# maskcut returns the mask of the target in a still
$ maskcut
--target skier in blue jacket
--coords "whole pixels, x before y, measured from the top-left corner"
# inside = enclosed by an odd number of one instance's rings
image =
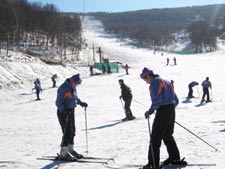
[[[36,90],[36,94],[37,98],[36,100],[41,100],[39,95],[40,95],[41,90],[42,91],[40,80],[37,78],[34,82],[34,88],[32,90],[36,89],[34,90]]]
[[[194,98],[193,93],[193,88],[192,90],[193,87],[198,85],[198,82],[194,81],[191,82],[191,84],[190,82],[188,86],[189,90],[188,97],[186,98]]]
[[[207,96],[207,98],[206,103],[211,102],[209,94],[209,88],[212,89],[212,86],[210,80],[209,82],[209,77],[206,77],[206,81],[205,79],[202,83],[203,90],[203,94],[201,102],[205,101],[205,96]]]
[[[150,96],[152,101],[152,103],[149,110],[145,112],[145,118],[148,118],[155,110],[156,113],[152,128],[151,139],[149,147],[148,158],[148,164],[143,167],[143,169],[158,169],[160,160],[160,151],[161,141],[163,140],[164,144],[166,145],[169,156],[169,158],[163,162],[164,165],[175,164],[185,164],[186,162],[180,160],[180,154],[177,146],[173,136],[175,119],[175,107],[178,105],[179,101],[174,91],[173,85],[170,82],[159,77],[159,75],[154,74],[153,71],[145,67],[140,75],[143,80],[148,84],[150,84],[149,88],[150,92]]]
[[[76,105],[78,104],[83,107],[88,107],[87,103],[81,101],[78,97],[76,88],[81,82],[80,76],[81,75],[77,74],[67,79],[66,80],[58,89],[56,103],[58,120],[60,124],[62,131],[63,135],[61,143],[61,147],[59,157],[61,160],[72,161],[83,157],[84,156],[78,153],[74,150],[74,138],[76,130],[74,118],[74,114]]]

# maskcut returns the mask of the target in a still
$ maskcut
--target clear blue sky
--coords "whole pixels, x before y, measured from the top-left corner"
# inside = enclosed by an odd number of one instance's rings
[[[163,8],[183,7],[190,6],[198,6],[214,4],[225,4],[225,0],[28,0],[28,2],[41,2],[43,5],[47,3],[53,4],[58,8],[60,12],[110,12],[114,12],[131,11],[144,9]]]

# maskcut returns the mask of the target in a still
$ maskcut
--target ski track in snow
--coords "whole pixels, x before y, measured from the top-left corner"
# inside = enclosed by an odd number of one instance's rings
[[[144,112],[150,107],[150,99],[148,89],[148,85],[143,81],[139,77],[143,67],[147,66],[151,68],[162,77],[169,80],[174,80],[175,90],[180,100],[180,104],[177,108],[177,112],[176,121],[180,123],[206,141],[217,148],[221,152],[216,152],[210,147],[178,125],[175,126],[175,132],[174,136],[180,150],[181,157],[186,157],[186,160],[191,163],[216,163],[217,166],[200,167],[198,166],[189,166],[185,168],[192,169],[218,169],[225,168],[224,154],[225,122],[224,111],[225,81],[221,75],[224,69],[225,63],[225,46],[219,46],[219,50],[211,53],[191,55],[178,55],[166,53],[162,57],[159,51],[154,56],[153,51],[144,49],[136,49],[122,43],[115,38],[105,34],[100,23],[92,18],[86,17],[83,21],[83,26],[84,30],[83,35],[86,38],[89,46],[101,46],[103,51],[113,60],[119,61],[130,66],[129,75],[125,75],[125,70],[121,69],[119,73],[108,75],[102,75],[89,77],[89,67],[74,67],[51,66],[40,63],[36,63],[0,62],[0,84],[3,85],[0,91],[1,96],[0,101],[0,111],[1,115],[0,122],[0,168],[9,168],[28,169],[32,168],[51,169],[59,168],[66,169],[74,168],[81,169],[102,169],[106,168],[102,164],[68,163],[62,163],[35,159],[43,156],[54,155],[59,151],[61,139],[61,129],[57,120],[55,103],[57,88],[51,88],[52,84],[50,78],[53,74],[57,73],[59,77],[57,80],[58,87],[66,78],[76,73],[80,72],[83,79],[82,84],[77,88],[80,99],[87,102],[90,106],[87,108],[88,126],[88,142],[89,154],[86,153],[84,110],[80,107],[76,107],[76,123],[77,131],[75,139],[75,147],[77,151],[86,155],[96,157],[114,157],[117,164],[130,164],[145,165],[147,162],[147,156],[149,141],[149,134],[147,121],[144,118]],[[123,122],[117,121],[124,117],[123,109],[119,99],[120,93],[120,87],[117,80],[123,78],[126,84],[131,87],[133,95],[133,99],[139,102],[133,101],[131,107],[133,113],[138,119],[133,121]],[[187,101],[185,98],[188,92],[188,83],[194,80],[201,83],[208,75],[213,86],[211,95],[215,102],[210,103],[199,106],[202,91],[200,86],[194,88],[194,95],[198,98]],[[36,97],[33,90],[33,80],[38,77],[41,79],[42,86],[44,90],[40,95],[41,101],[35,101]],[[172,61],[169,66],[165,66],[167,57],[173,58],[175,55],[178,65],[174,66]],[[167,159],[167,153],[164,144],[162,144],[161,151],[161,160]],[[153,115],[150,120],[151,125],[154,118]],[[89,61],[90,58],[81,57]],[[96,60],[98,60],[97,53]]]

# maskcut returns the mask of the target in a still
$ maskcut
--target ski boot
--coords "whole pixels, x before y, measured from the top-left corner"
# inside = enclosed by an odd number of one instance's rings
[[[59,160],[66,161],[75,161],[78,159],[75,157],[69,152],[69,148],[67,147],[61,147],[59,156],[58,157]]]
[[[69,149],[69,153],[71,153],[75,158],[80,159],[84,157],[82,154],[77,153],[74,149],[74,145],[73,144],[69,144],[68,149]]]

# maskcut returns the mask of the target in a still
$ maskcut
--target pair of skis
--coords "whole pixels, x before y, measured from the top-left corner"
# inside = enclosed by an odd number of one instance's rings
[[[105,167],[111,169],[127,169],[136,168],[143,169],[143,165],[137,164],[117,164],[115,161],[115,157],[110,158],[94,157],[87,157],[89,156],[84,157],[81,159],[77,159],[73,161],[63,161],[58,159],[58,156],[42,156],[41,158],[37,158],[37,160],[44,160],[59,161],[63,163],[65,162],[66,163],[74,162],[81,163],[97,163],[101,164]],[[214,163],[187,163],[189,164],[179,165],[162,165],[158,168],[161,169],[171,169],[184,168],[190,166],[197,166],[202,168],[203,167],[216,166],[216,164]]]
[[[54,161],[67,162],[71,162],[86,163],[101,163],[99,164],[107,163],[109,161],[114,161],[114,156],[113,158],[109,158],[95,157],[91,157],[87,156],[80,159],[76,159],[72,161],[59,160],[59,157],[57,156],[43,156],[36,159],[39,160],[47,160]]]

